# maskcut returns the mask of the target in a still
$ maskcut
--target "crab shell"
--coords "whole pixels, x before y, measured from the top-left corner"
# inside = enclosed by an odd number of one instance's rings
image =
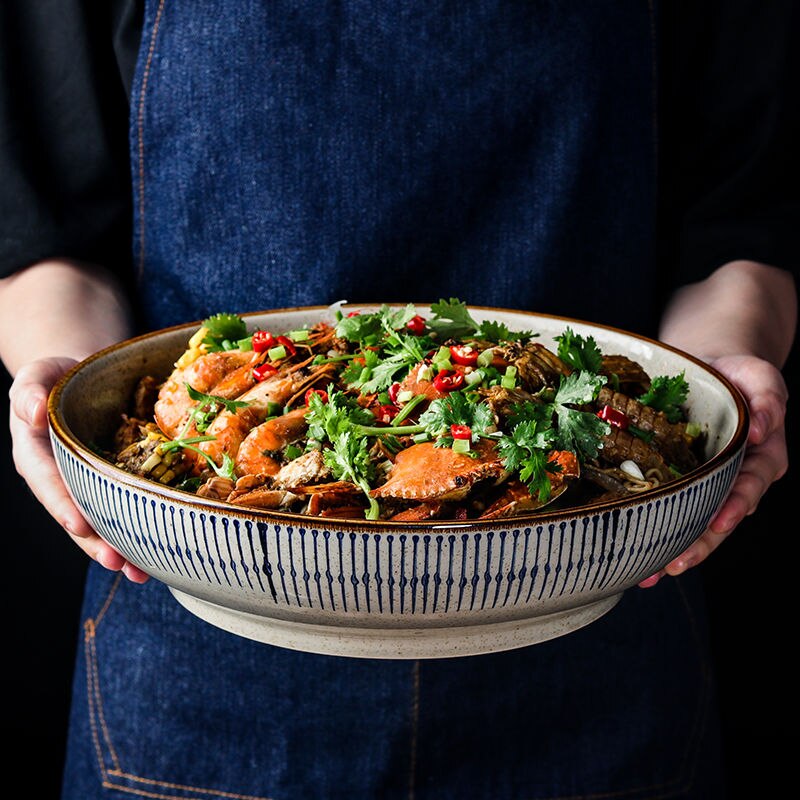
[[[463,499],[478,481],[494,478],[498,482],[504,480],[508,475],[492,442],[480,441],[472,451],[477,457],[456,452],[451,447],[437,447],[431,442],[415,444],[398,453],[387,482],[370,492],[373,497],[380,498],[387,497],[421,501],[437,500],[444,501],[455,501]]]

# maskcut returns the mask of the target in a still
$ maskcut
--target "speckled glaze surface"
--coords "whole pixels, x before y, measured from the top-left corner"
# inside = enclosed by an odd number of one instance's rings
[[[537,331],[546,346],[569,325],[576,333],[593,336],[604,353],[622,353],[639,361],[651,375],[686,373],[691,417],[709,433],[705,464],[673,483],[624,501],[483,522],[420,524],[332,520],[293,514],[243,509],[160,486],[120,470],[93,452],[93,446],[113,431],[140,375],[166,376],[198,324],[191,324],[139,337],[101,351],[75,367],[55,387],[48,402],[51,436],[58,466],[76,503],[99,534],[145,572],[168,586],[178,602],[205,621],[239,635],[288,648],[338,655],[381,658],[421,658],[477,654],[528,645],[570,633],[610,611],[626,590],[665,565],[699,536],[726,496],[742,463],[748,423],[746,407],[739,394],[722,376],[691,357],[651,340],[573,319],[495,309],[470,308],[475,319],[500,319],[512,328]],[[296,328],[329,315],[322,306],[245,315],[248,324],[274,330]]]

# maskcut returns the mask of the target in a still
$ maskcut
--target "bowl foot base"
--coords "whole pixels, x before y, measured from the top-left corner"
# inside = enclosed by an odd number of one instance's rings
[[[330,626],[282,620],[222,607],[171,588],[174,598],[187,610],[210,624],[242,637],[289,649],[320,654],[351,657],[390,659],[423,659],[476,655],[519,648],[566,635],[595,621],[613,608],[622,596],[618,594],[578,607],[527,619],[489,623],[483,625],[413,628],[381,628]]]

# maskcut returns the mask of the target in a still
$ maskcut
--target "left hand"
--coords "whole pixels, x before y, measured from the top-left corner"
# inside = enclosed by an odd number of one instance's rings
[[[700,537],[658,573],[642,581],[639,586],[643,588],[653,587],[664,574],[676,576],[701,563],[726,539],[743,519],[755,511],[761,499],[772,484],[786,473],[788,466],[788,456],[785,429],[785,417],[788,392],[782,373],[771,362],[749,355],[720,357],[708,363],[739,388],[748,404],[751,418],[747,446],[741,469],[727,498]]]

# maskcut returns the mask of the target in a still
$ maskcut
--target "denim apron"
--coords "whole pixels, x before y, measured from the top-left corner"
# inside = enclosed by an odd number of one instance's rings
[[[470,304],[520,308],[593,320],[653,334],[661,284],[654,267],[656,10],[645,0],[566,2],[343,0],[223,0],[213,3],[148,0],[131,112],[137,282],[144,329],[204,318],[211,313],[347,301],[429,301],[456,296]],[[630,590],[606,617],[566,637],[512,651],[473,657],[411,661],[344,658],[290,651],[230,635],[190,615],[155,580],[139,587],[93,565],[88,574],[63,799],[278,800],[414,800],[721,797],[712,681],[696,580],[663,580],[653,590]]]

